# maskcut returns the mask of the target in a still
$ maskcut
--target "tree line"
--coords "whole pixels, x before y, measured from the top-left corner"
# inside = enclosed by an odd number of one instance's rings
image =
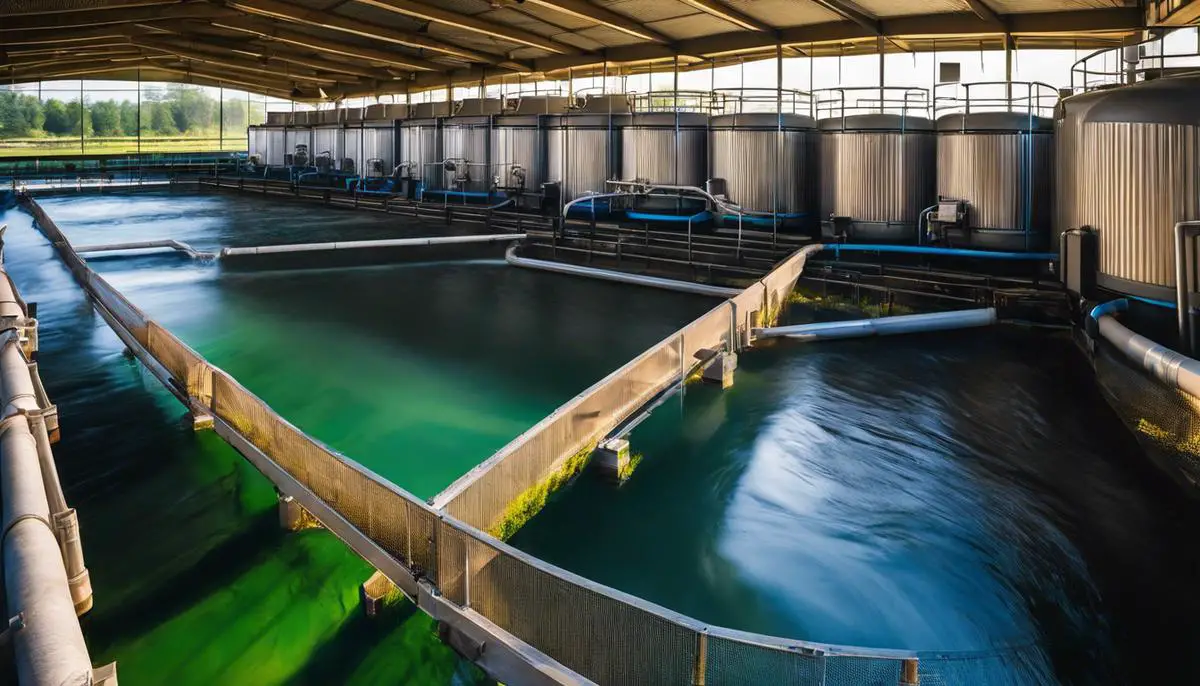
[[[264,118],[264,103],[251,101],[248,108],[246,98],[226,98],[223,109],[220,100],[201,90],[177,87],[144,91],[140,104],[129,100],[84,100],[82,107],[79,98],[64,101],[56,98],[41,100],[35,95],[13,91],[0,91],[0,138],[15,138],[49,136],[88,136],[105,137],[136,136],[140,133],[144,136],[184,136],[217,135],[220,125],[227,131],[241,131],[251,122],[261,122]]]

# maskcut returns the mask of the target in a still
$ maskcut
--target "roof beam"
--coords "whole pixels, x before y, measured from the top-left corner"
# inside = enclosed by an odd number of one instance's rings
[[[733,8],[720,0],[680,0],[683,2],[703,12],[721,19],[741,29],[773,33],[775,29]]]
[[[647,40],[665,44],[670,44],[674,42],[671,38],[657,32],[623,15],[583,0],[526,0],[526,2],[544,7],[579,18],[595,22],[643,40]]]
[[[11,0],[0,7],[0,17],[10,17],[30,15],[55,14],[77,11],[69,0],[59,3],[63,6],[59,9],[47,8],[51,3],[42,0],[36,3]],[[105,4],[105,9],[115,9],[131,7],[156,6],[177,4],[181,0],[113,0]]]
[[[994,24],[1003,25],[1004,23],[999,15],[987,4],[986,0],[965,0],[968,7],[973,12],[983,21]]]
[[[432,51],[473,62],[494,64],[499,61],[498,56],[484,54],[439,41],[425,35],[381,27],[368,23],[346,18],[323,11],[307,9],[275,0],[227,0],[229,5],[250,13],[296,23]]]
[[[164,7],[158,6],[117,9],[84,10],[43,15],[27,15],[5,19],[0,25],[0,32],[9,32],[39,30],[53,31],[72,28],[95,28],[101,26],[132,23],[162,19],[178,19],[185,18],[204,19],[237,14],[236,11],[202,2],[187,2]]]
[[[45,31],[19,32],[11,36],[4,36],[2,40],[6,48],[19,45],[38,45],[82,42],[98,39],[124,39],[124,34],[120,31],[111,27],[101,27],[93,29],[71,29],[51,32]]]
[[[847,0],[811,0],[816,4],[862,27],[874,35],[878,35],[883,32],[879,18],[863,10]]]
[[[346,57],[419,71],[442,71],[446,66],[415,57],[408,57],[402,53],[346,44],[283,28],[269,21],[243,18],[234,21],[218,20],[212,22],[214,26],[253,34],[269,41],[277,41],[288,44]]]
[[[407,16],[460,28],[501,40],[536,48],[559,54],[575,54],[580,51],[573,46],[493,21],[488,21],[411,0],[356,0],[357,2]]]
[[[283,68],[283,70],[255,61],[239,59],[235,57],[221,55],[195,49],[183,48],[173,44],[150,40],[140,37],[135,37],[130,40],[136,46],[195,62],[199,62],[233,70],[274,76],[293,81],[305,81],[317,83],[335,83],[339,80],[336,75],[322,74],[312,70]]]

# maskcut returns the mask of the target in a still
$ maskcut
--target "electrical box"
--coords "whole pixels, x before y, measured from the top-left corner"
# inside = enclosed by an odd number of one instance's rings
[[[936,213],[934,217],[934,221],[947,224],[957,224],[961,218],[960,208],[962,203],[958,201],[940,201],[937,207]]]
[[[1080,231],[1069,231],[1064,234],[1060,248],[1060,264],[1063,282],[1068,291],[1089,299],[1093,298],[1096,285],[1096,276],[1098,268],[1098,245],[1096,233],[1086,228]]]
[[[961,65],[957,62],[940,62],[938,71],[939,75],[938,79],[939,83],[959,83],[961,78]]]

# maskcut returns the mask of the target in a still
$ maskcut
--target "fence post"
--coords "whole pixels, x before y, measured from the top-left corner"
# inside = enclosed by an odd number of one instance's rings
[[[693,671],[692,686],[706,686],[707,643],[708,636],[705,630],[697,633],[696,656]]]
[[[919,682],[918,659],[907,659],[902,662],[902,670],[900,686],[918,686]]]

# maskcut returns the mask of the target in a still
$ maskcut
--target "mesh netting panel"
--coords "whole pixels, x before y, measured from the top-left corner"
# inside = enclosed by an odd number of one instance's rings
[[[206,407],[211,404],[212,392],[212,368],[198,355],[168,331],[154,322],[148,322],[145,346],[147,350],[172,376],[189,397],[196,399]]]
[[[1049,686],[1057,683],[1049,658],[1038,646],[1028,646],[991,653],[972,653],[959,655],[921,654],[919,664],[919,681],[922,686],[956,686],[960,684],[970,684],[974,686]]]
[[[827,656],[825,660],[825,680],[822,686],[895,686],[900,683],[902,672],[902,662],[898,660],[878,658],[849,656]]]
[[[734,348],[730,340],[733,307],[729,302],[725,302],[683,328],[680,333],[683,339],[684,362],[689,368],[698,361],[697,355],[699,351],[720,349],[729,350]]]
[[[767,319],[771,319],[780,312],[803,270],[808,256],[816,251],[814,246],[808,246],[794,253],[769,274],[761,280],[766,291],[765,296],[766,310],[768,315]]]
[[[410,564],[422,571],[428,576],[436,580],[440,572],[437,555],[437,532],[440,521],[437,514],[427,507],[404,499],[410,536],[411,553]]]
[[[559,577],[475,538],[465,539],[471,572],[466,593],[470,607],[501,627],[567,667],[602,685],[686,684],[692,683],[696,657],[698,632],[646,610]]]
[[[680,376],[680,348],[678,338],[674,336],[650,350],[574,399],[501,451],[496,459],[446,506],[447,512],[473,526],[486,530],[496,521],[515,498],[547,476],[565,459],[595,441],[629,413]]]
[[[466,535],[460,531],[439,520],[436,546],[438,562],[437,575],[437,583],[442,595],[460,606],[466,603],[466,588],[465,573],[467,556]]]
[[[756,282],[731,299],[734,309],[734,314],[736,318],[739,340],[744,341],[748,340],[749,330],[754,324],[754,318],[762,313],[765,301],[765,289],[761,282]]]
[[[1196,399],[1180,391],[1170,388],[1143,372],[1132,367],[1118,351],[1105,343],[1097,353],[1095,360],[1096,377],[1102,391],[1123,422],[1127,424],[1148,455],[1173,477],[1189,485],[1200,482],[1200,410]]]
[[[825,671],[825,659],[822,655],[759,645],[710,635],[707,642],[706,667],[706,686],[729,686],[749,684],[775,684],[783,686],[818,686],[823,683]]]
[[[99,276],[91,275],[87,283],[91,295],[123,325],[144,348],[147,344],[148,338],[148,321],[143,313]]]

